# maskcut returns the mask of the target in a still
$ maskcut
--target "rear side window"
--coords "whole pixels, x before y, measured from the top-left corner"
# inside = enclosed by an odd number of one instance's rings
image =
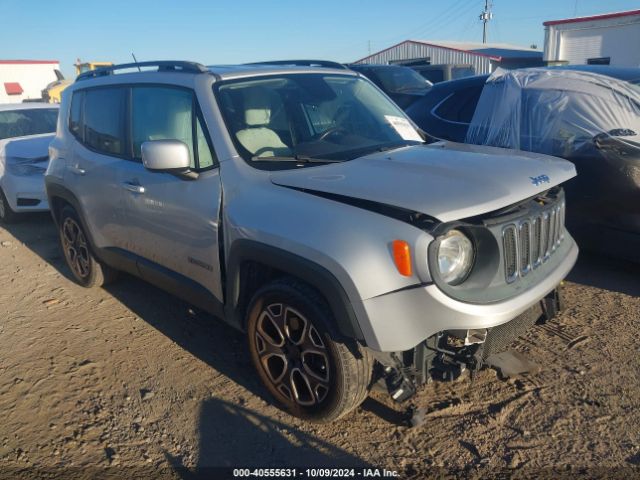
[[[125,89],[119,88],[99,88],[85,91],[84,122],[84,142],[88,147],[105,154],[121,156],[125,154]]]
[[[82,140],[82,125],[81,121],[82,109],[82,102],[84,95],[84,91],[79,91],[74,93],[72,98],[69,119],[69,130],[74,136],[80,140]]]
[[[208,168],[214,164],[214,159],[199,117],[196,113],[196,105],[192,91],[185,89],[178,88],[152,87],[133,87],[132,92],[132,137],[134,158],[140,159],[142,143],[155,140],[178,140],[184,142],[189,148],[191,160],[191,168],[196,169]]]

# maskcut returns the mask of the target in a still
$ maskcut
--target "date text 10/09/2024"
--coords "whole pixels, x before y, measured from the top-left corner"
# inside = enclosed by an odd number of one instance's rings
[[[400,476],[397,471],[377,468],[361,468],[357,469],[351,468],[308,468],[304,469],[288,468],[256,468],[252,469],[233,469],[233,478],[251,477],[266,478],[272,477],[281,478],[289,477],[294,478],[385,478],[391,478]]]

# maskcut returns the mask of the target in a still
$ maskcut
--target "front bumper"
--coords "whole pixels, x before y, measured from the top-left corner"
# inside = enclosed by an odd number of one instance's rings
[[[529,289],[507,300],[488,304],[474,304],[458,301],[446,295],[435,284],[395,292],[364,300],[362,304],[371,328],[366,338],[367,346],[373,350],[383,352],[396,352],[409,350],[438,332],[449,330],[483,329],[497,326],[508,322],[529,309],[557,287],[574,266],[578,255],[578,247],[568,234],[565,241],[570,241],[571,245],[566,255],[546,278]]]
[[[45,211],[49,210],[48,199],[45,191],[44,182],[44,177],[40,175],[24,176],[5,174],[2,183],[2,188],[4,192],[11,209],[15,212],[32,212]]]

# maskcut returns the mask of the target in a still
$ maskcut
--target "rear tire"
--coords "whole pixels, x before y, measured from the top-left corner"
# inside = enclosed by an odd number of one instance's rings
[[[332,320],[332,314],[323,298],[311,287],[292,278],[282,278],[262,287],[253,297],[248,308],[247,321],[248,344],[252,361],[262,381],[271,394],[292,415],[314,422],[331,422],[347,414],[360,405],[368,395],[373,367],[373,357],[354,340],[339,340],[332,337],[326,327]]]
[[[3,190],[0,187],[0,223],[5,224],[9,224],[14,223],[19,219],[19,214],[13,211],[10,206],[9,202],[8,202]]]
[[[59,222],[59,231],[60,241],[66,263],[78,283],[87,288],[103,286],[114,281],[117,275],[117,271],[98,260],[93,253],[86,234],[77,214],[71,206],[64,206],[61,212]]]

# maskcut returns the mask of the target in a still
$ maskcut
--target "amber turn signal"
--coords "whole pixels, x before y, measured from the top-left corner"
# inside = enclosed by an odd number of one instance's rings
[[[394,262],[400,274],[406,276],[412,276],[412,269],[411,254],[409,245],[406,241],[400,240],[394,240],[392,244],[393,248],[393,254]]]

